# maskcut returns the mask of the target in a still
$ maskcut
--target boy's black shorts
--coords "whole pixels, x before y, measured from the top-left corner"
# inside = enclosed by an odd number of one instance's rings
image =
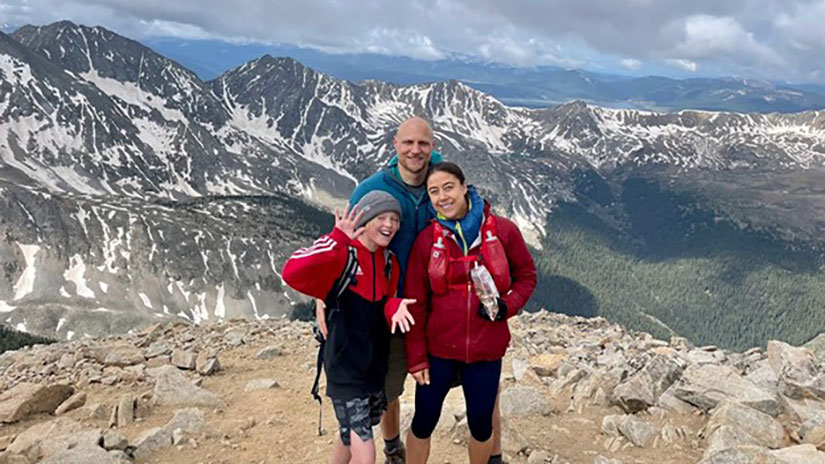
[[[339,432],[342,443],[346,446],[350,446],[350,430],[354,431],[359,438],[363,441],[371,440],[373,437],[372,427],[379,424],[381,417],[387,406],[387,401],[384,392],[382,392],[361,398],[357,398],[349,400],[340,400],[332,397],[332,402],[337,420],[339,424]]]

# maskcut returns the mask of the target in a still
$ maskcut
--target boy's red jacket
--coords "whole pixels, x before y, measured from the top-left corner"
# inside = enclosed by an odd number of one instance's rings
[[[354,246],[357,252],[359,267],[355,277],[348,288],[366,301],[375,302],[388,298],[384,307],[385,318],[389,324],[402,299],[395,297],[400,273],[400,268],[396,257],[391,255],[392,265],[390,280],[385,279],[385,261],[381,248],[372,254],[359,240],[351,240],[341,229],[335,228],[330,234],[320,237],[311,247],[298,249],[285,263],[282,272],[282,278],[289,286],[302,293],[315,298],[325,300],[333,286],[344,270],[348,256],[348,246]]]
[[[400,268],[394,255],[390,255],[391,272],[388,280],[385,273],[386,260],[383,249],[372,253],[357,240],[352,240],[338,228],[328,235],[321,237],[311,247],[299,249],[285,263],[282,273],[284,281],[298,291],[313,297],[324,299],[327,306],[326,316],[328,332],[327,339],[323,346],[324,366],[327,382],[326,394],[334,399],[347,400],[377,394],[383,390],[388,361],[389,343],[389,323],[401,300],[394,297],[399,279]],[[350,246],[356,251],[358,265],[354,275],[347,288],[339,295],[331,294],[335,283],[345,270]]]
[[[407,306],[415,322],[406,336],[406,346],[408,371],[413,373],[428,367],[428,353],[436,357],[457,360],[467,363],[498,360],[503,357],[510,340],[509,328],[506,321],[492,321],[482,318],[478,313],[480,301],[471,285],[470,273],[452,270],[451,281],[454,286],[441,295],[434,294],[431,289],[428,268],[433,246],[433,223],[419,234],[413,246],[405,276],[405,298],[415,299],[416,303]],[[495,216],[496,223],[495,234],[503,245],[507,258],[512,284],[500,297],[507,308],[507,318],[511,317],[521,310],[536,287],[536,268],[525,242],[516,225],[506,218]],[[445,241],[447,252],[453,258],[463,257],[464,253],[450,233],[450,238]],[[478,256],[482,246],[475,246],[469,249],[469,256]],[[491,214],[488,206],[484,214]]]

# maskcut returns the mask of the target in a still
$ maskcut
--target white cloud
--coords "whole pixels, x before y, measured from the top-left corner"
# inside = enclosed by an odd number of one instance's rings
[[[63,19],[86,25],[101,25],[134,39],[166,35],[188,38],[209,38],[291,44],[339,53],[354,52],[377,52],[430,60],[453,55],[470,56],[518,66],[553,64],[569,67],[580,66],[637,69],[663,63],[687,70],[783,79],[806,78],[817,70],[825,49],[825,27],[820,26],[825,14],[825,0],[588,0],[508,0],[381,0],[304,0],[300,2],[273,0],[3,0],[0,6],[2,21],[11,24],[44,24]]]
[[[640,68],[642,64],[643,63],[639,60],[630,58],[625,58],[620,61],[620,65],[624,68],[631,70],[636,70]]]
[[[691,72],[696,72],[698,69],[698,64],[692,61],[684,59],[671,58],[665,60],[665,63],[673,67],[683,70]]]
[[[445,53],[438,49],[433,42],[428,36],[389,28],[379,28],[371,30],[362,46],[364,50],[374,53],[409,56],[413,58],[425,60],[437,60],[445,58]]]

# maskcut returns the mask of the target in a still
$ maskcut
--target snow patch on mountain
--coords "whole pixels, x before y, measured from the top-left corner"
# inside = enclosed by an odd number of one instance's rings
[[[37,254],[40,250],[39,245],[28,245],[16,242],[24,256],[25,268],[13,288],[15,292],[14,300],[18,300],[33,292],[37,269],[35,260]]]

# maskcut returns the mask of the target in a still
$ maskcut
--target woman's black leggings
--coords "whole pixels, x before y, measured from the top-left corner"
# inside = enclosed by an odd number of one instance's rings
[[[502,364],[501,360],[493,361],[482,361],[468,364],[458,361],[429,356],[430,385],[416,385],[415,404],[415,411],[411,427],[412,433],[418,438],[424,439],[430,437],[439,420],[445,398],[450,389],[460,377],[466,404],[468,424],[472,437],[479,442],[487,441],[492,436],[492,417],[498,391]]]

